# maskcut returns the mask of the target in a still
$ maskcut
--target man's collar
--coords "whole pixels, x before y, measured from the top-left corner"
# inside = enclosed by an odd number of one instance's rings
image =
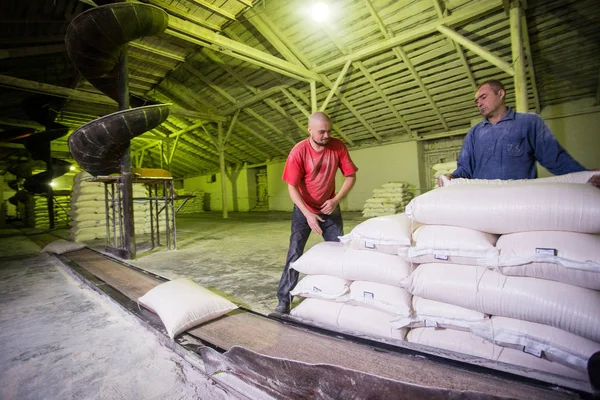
[[[514,120],[515,118],[515,112],[512,108],[508,107],[507,106],[507,111],[504,116],[503,116],[499,122],[507,120]],[[484,117],[483,121],[483,125],[490,124],[492,123],[486,118],[488,117]]]

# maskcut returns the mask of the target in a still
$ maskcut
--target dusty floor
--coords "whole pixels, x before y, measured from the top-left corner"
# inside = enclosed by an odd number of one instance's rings
[[[160,343],[154,335],[110,300],[101,296],[73,278],[67,269],[52,257],[42,253],[30,234],[36,234],[36,230],[0,229],[0,370],[0,399],[38,399],[61,398],[110,399],[172,399],[197,398],[208,399],[227,398],[226,394],[197,369]],[[201,284],[212,288],[258,312],[270,313],[276,304],[276,289],[287,253],[291,213],[256,212],[252,213],[231,213],[225,221],[220,213],[205,213],[178,218],[178,251],[159,249],[140,254],[133,264],[168,278],[191,277]],[[345,229],[346,233],[363,220],[359,213],[345,213]],[[103,251],[104,241],[97,240],[89,243],[90,247]],[[313,233],[307,245],[307,249],[323,239]],[[67,238],[67,229],[55,229],[52,234]]]
[[[288,250],[291,218],[291,212],[267,212],[229,213],[229,219],[223,219],[220,212],[208,212],[194,215],[179,216],[177,220],[177,251],[168,251],[161,249],[139,254],[137,259],[129,262],[137,266],[170,279],[185,277],[192,278],[201,285],[216,289],[234,301],[263,314],[271,313],[277,304],[276,291]],[[343,213],[345,234],[364,219],[359,212]],[[306,249],[321,241],[321,237],[313,233],[309,239]],[[96,240],[89,246],[103,252],[104,242]],[[59,231],[55,233],[66,237],[66,231]]]
[[[67,269],[49,255],[39,253],[40,248],[24,236],[5,237],[12,232],[2,229],[0,243],[0,353],[0,399],[189,399],[193,398],[220,399],[229,397],[197,369],[160,343],[157,337],[110,300],[101,296],[73,278]]]

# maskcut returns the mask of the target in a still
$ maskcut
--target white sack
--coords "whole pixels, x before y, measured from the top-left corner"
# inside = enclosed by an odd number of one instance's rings
[[[412,300],[413,316],[408,318],[399,317],[392,321],[392,325],[397,328],[406,327],[416,328],[419,327],[428,327],[445,328],[469,331],[474,323],[483,322],[489,320],[489,315],[476,311],[450,304],[427,299],[413,295]]]
[[[527,231],[539,231],[543,230],[594,233],[600,232],[600,190],[592,185],[555,183],[515,184],[496,185],[453,185],[432,190],[413,199],[406,208],[406,216],[423,224],[459,226],[490,233],[502,234]]]
[[[475,179],[457,178],[449,180],[445,179],[443,186],[466,184],[486,184],[495,185],[518,184],[556,183],[573,183],[584,184],[588,182],[592,176],[600,174],[600,171],[581,171],[562,175],[543,178],[514,180],[497,180]]]
[[[215,319],[237,308],[237,305],[199,285],[191,279],[182,278],[162,283],[155,287],[139,298],[138,302],[159,315],[171,339],[183,332],[205,322]]]
[[[409,317],[412,313],[411,301],[412,295],[405,290],[401,288],[380,283],[361,281],[356,281],[351,283],[350,288],[350,293],[347,297],[347,303],[353,305],[376,309],[386,312],[395,316]]]
[[[595,341],[600,341],[600,292],[553,281],[524,277],[508,277],[483,267],[449,264],[432,263],[420,265],[402,284],[413,295],[456,305],[488,314],[514,318],[553,326]]]
[[[447,262],[458,264],[477,265],[477,259],[498,256],[498,251],[495,246],[498,236],[466,228],[452,226],[434,225],[422,225],[413,234],[413,246],[399,249],[398,254],[409,262],[419,263],[442,262]]]
[[[411,242],[411,234],[417,225],[403,214],[396,214],[371,218],[359,224],[348,234],[340,237],[340,241],[352,248],[372,250],[396,255],[399,248],[405,246],[410,246]]]
[[[587,381],[587,376],[580,372],[560,364],[509,348],[504,348],[493,344],[483,339],[468,332],[445,329],[424,328],[410,329],[406,337],[407,342],[417,343],[428,346],[484,358],[521,366],[555,374]]]
[[[337,299],[349,293],[350,282],[341,278],[325,275],[308,275],[299,281],[295,288],[290,292],[292,296],[310,297],[331,300]]]
[[[332,327],[337,327],[337,320],[342,307],[343,303],[314,298],[308,298],[304,300],[297,306],[291,309],[290,313],[291,315],[304,321],[316,322],[322,324]]]
[[[404,340],[407,329],[396,329],[392,327],[390,321],[394,316],[388,313],[378,310],[359,306],[355,306],[344,304],[338,317],[338,326],[343,329],[355,334],[364,334],[402,340]]]
[[[394,286],[399,286],[401,281],[412,272],[413,266],[397,256],[383,253],[358,250],[347,248],[336,242],[321,242],[312,247],[296,261],[291,264],[291,268],[308,275],[330,275],[352,281],[358,280],[383,283]]]
[[[393,316],[384,312],[363,307],[353,306],[342,303],[313,298],[308,298],[299,305],[291,310],[291,315],[304,321],[325,325],[329,329],[341,331],[359,336],[366,335],[372,335],[376,336],[403,340],[406,333],[406,329],[392,329],[390,322]]]
[[[479,262],[483,265],[495,268],[505,275],[526,276],[557,281],[600,291],[600,236],[573,232],[547,231],[533,231],[502,235],[496,245],[500,252],[499,256],[490,257]]]
[[[600,344],[560,329],[536,323],[510,318],[495,316],[488,320],[471,324],[471,332],[489,341],[501,346],[513,347],[539,357],[543,356],[548,359],[585,372],[589,358],[596,352],[600,351]]]

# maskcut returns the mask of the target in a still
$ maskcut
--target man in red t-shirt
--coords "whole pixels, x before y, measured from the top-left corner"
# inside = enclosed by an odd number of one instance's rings
[[[343,142],[331,136],[332,122],[325,113],[317,112],[310,116],[308,124],[309,137],[295,145],[288,156],[282,178],[288,185],[289,194],[294,204],[291,229],[290,244],[284,269],[277,292],[279,303],[274,312],[285,313],[290,311],[291,298],[290,291],[297,285],[299,273],[290,268],[290,264],[301,256],[311,231],[321,234],[325,241],[339,241],[338,237],[343,235],[343,223],[339,203],[355,184],[357,168],[353,163]],[[345,178],[338,194],[335,193],[335,176],[339,167]]]

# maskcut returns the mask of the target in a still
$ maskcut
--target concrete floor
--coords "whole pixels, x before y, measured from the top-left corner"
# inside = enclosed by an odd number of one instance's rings
[[[216,399],[230,397],[219,387],[214,385],[201,371],[161,344],[156,335],[112,302],[73,278],[68,268],[62,265],[53,257],[39,252],[41,247],[22,232],[36,234],[35,230],[0,229],[0,370],[0,399],[38,399],[61,398],[110,399],[148,398],[165,399],[193,398]],[[275,212],[255,212],[251,213],[231,213],[225,221],[220,213],[206,213],[178,218],[178,251],[153,250],[140,255],[132,264],[168,278],[190,277],[205,286],[212,288],[258,312],[269,314],[277,303],[275,292],[287,254],[291,213]],[[345,232],[349,231],[363,219],[359,213],[345,213]],[[103,251],[104,241],[89,242],[90,247]],[[306,249],[323,239],[312,234]],[[57,228],[52,234],[66,238],[69,232]]]
[[[235,302],[260,313],[269,314],[277,306],[276,291],[288,250],[291,219],[291,212],[269,212],[229,213],[229,218],[223,220],[221,212],[207,212],[193,215],[178,216],[177,221],[177,251],[167,251],[162,248],[143,253],[139,250],[137,260],[127,261],[134,265],[169,279],[192,278],[201,285],[214,289]],[[343,214],[345,234],[364,219],[360,212],[348,212]],[[320,236],[312,233],[307,244],[306,250],[323,240]],[[97,240],[89,243],[90,247],[104,252],[104,241]],[[66,230],[58,230],[54,233],[66,238],[68,234]]]
[[[0,399],[188,399],[192,398],[221,399],[230,397],[199,370],[160,343],[155,333],[151,332],[109,299],[100,295],[73,278],[69,269],[60,264],[55,258],[44,253],[25,236],[0,238],[0,327]]]
[[[177,221],[177,251],[155,251],[148,254],[141,254],[132,264],[171,279],[183,277],[190,277],[203,286],[214,288],[255,311],[266,314],[271,313],[277,304],[276,291],[286,258],[289,242],[291,213],[279,212],[252,212],[250,213],[229,213],[229,219],[223,219],[221,213],[204,213],[194,216],[179,217]],[[344,225],[346,233],[363,220],[361,213],[344,213]],[[306,249],[323,240],[320,236],[313,233],[309,239]]]

